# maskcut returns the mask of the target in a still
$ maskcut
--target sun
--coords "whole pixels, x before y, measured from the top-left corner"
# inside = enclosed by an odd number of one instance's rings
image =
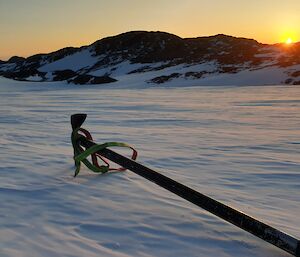
[[[287,45],[294,43],[293,42],[292,38],[288,38],[285,42]]]

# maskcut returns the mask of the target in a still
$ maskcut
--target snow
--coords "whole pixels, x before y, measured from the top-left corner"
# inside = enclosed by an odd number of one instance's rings
[[[210,214],[129,171],[102,175],[93,174],[84,168],[76,179],[72,177],[74,170],[70,137],[71,128],[69,123],[70,115],[77,112],[87,112],[88,116],[85,127],[92,132],[97,142],[114,141],[128,142],[139,150],[138,161],[176,180],[299,238],[300,162],[300,134],[299,130],[300,88],[296,86],[267,86],[253,87],[213,86],[178,87],[170,82],[168,87],[154,88],[145,88],[143,83],[132,85],[118,82],[117,86],[75,86],[60,82],[19,82],[0,78],[0,126],[1,130],[0,145],[1,170],[0,255],[4,257],[26,256],[85,256],[89,257],[102,256],[126,257],[131,256],[200,256],[241,257],[290,256],[282,251],[217,218]]]
[[[257,50],[261,53],[255,55],[255,57],[260,58],[264,58],[274,60],[279,59],[279,58],[287,55],[287,53],[283,51],[278,47],[270,45],[268,46],[266,46],[259,49]]]
[[[26,78],[26,80],[31,81],[41,81],[44,79],[38,75],[33,75],[35,76],[30,76]]]
[[[97,56],[93,56],[93,53],[87,48],[66,57],[50,63],[42,66],[38,70],[42,72],[48,72],[52,71],[69,69],[75,71],[77,71],[83,68],[92,66],[98,61],[98,57]]]
[[[114,87],[126,85],[135,85],[139,87],[142,85],[145,87],[149,87],[151,86],[148,82],[153,78],[171,74],[174,73],[180,73],[184,75],[187,72],[193,71],[198,72],[202,71],[211,72],[216,72],[217,68],[217,64],[214,62],[207,62],[199,64],[184,64],[176,65],[164,68],[164,69],[148,71],[144,72],[128,74],[132,71],[145,67],[154,68],[158,68],[168,63],[148,63],[144,64],[138,63],[133,64],[127,61],[124,61],[112,67],[111,66],[106,68],[94,70],[88,74],[96,76],[102,76],[106,74],[110,74],[110,76],[118,80],[118,82],[114,83]],[[189,86],[193,86],[197,82],[189,80],[181,79],[176,79],[176,82],[172,81],[172,85],[179,84]],[[171,85],[168,83],[164,83],[168,86]]]
[[[45,78],[49,81],[52,81],[54,77],[54,74],[52,72],[48,72],[45,74]]]
[[[137,63],[133,64],[128,61],[124,61],[116,65],[94,70],[89,73],[90,75],[101,76],[108,74],[119,81],[113,84],[116,87],[124,85],[132,85],[150,87],[149,81],[154,78],[164,76],[168,76],[175,72],[181,74],[180,78],[172,79],[159,86],[169,87],[176,86],[183,86],[188,87],[201,85],[202,86],[241,86],[245,85],[252,86],[284,84],[287,79],[290,78],[289,73],[300,69],[300,65],[296,65],[286,68],[282,68],[274,65],[273,61],[264,64],[260,67],[254,69],[252,68],[247,68],[243,65],[236,67],[243,69],[235,73],[223,73],[219,71],[218,64],[215,62],[206,62],[198,64],[182,64],[164,68],[165,69],[148,71],[139,73],[127,74],[133,71],[147,66],[151,68],[159,67],[167,63],[141,64]],[[186,78],[184,74],[189,72],[204,72],[204,75],[200,79]],[[152,86],[157,86],[156,84],[152,83]]]
[[[216,86],[227,85],[234,85],[238,86],[245,85],[250,85],[255,86],[260,85],[285,84],[285,80],[289,77],[286,73],[286,69],[274,66],[272,67],[268,67],[255,70],[247,69],[249,70],[244,70],[234,74],[226,73],[215,74],[211,75],[199,80],[199,84],[204,85],[212,85]]]
[[[56,61],[41,66],[38,70],[46,73],[45,79],[49,81],[53,79],[53,71],[70,69],[78,72],[82,74],[86,72],[91,75],[96,76],[101,76],[108,75],[118,80],[113,86],[120,87],[128,85],[134,85],[138,87],[142,85],[145,87],[157,86],[157,84],[148,85],[155,78],[165,76],[169,76],[175,73],[180,73],[179,77],[171,79],[162,85],[167,87],[178,86],[190,87],[202,85],[207,86],[216,86],[233,85],[238,86],[249,85],[253,86],[281,84],[285,84],[287,79],[291,79],[290,75],[293,70],[300,70],[300,65],[296,65],[283,68],[278,66],[278,59],[286,54],[277,47],[273,46],[268,46],[260,48],[256,58],[264,58],[263,63],[255,66],[249,62],[233,65],[227,65],[221,64],[215,61],[209,61],[201,63],[185,63],[177,65],[172,65],[168,62],[146,63],[132,63],[128,60],[122,60],[121,56],[116,60],[109,64],[100,64],[107,56],[106,54],[95,56],[93,50],[89,47],[82,48],[80,51]],[[234,73],[223,73],[221,69],[229,66],[238,70]],[[6,64],[1,66],[2,71],[12,69],[16,64]],[[201,78],[196,78],[192,76],[184,76],[189,72],[202,74]],[[36,81],[41,79],[35,77],[31,77],[27,80]],[[143,72],[135,73],[131,72],[142,69],[145,68]]]
[[[14,63],[4,63],[6,64],[2,64],[0,68],[0,71],[7,71],[15,68],[16,66],[16,64]]]
[[[88,74],[95,76],[103,76],[107,74],[115,78],[119,78],[124,76],[131,72],[141,68],[147,67],[152,68],[157,68],[167,63],[160,62],[156,63],[143,63],[145,64],[137,63],[132,63],[129,61],[124,61],[115,65],[102,68],[93,70]],[[142,73],[138,73],[140,77],[140,75]]]

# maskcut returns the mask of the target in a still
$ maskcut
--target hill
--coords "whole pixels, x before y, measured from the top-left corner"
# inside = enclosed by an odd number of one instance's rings
[[[47,54],[37,54],[26,58],[14,56],[7,61],[0,61],[0,75],[11,79],[31,81],[65,81],[76,84],[130,83],[164,84],[201,85],[241,85],[286,84],[300,84],[300,43],[287,46],[283,44],[270,45],[262,44],[252,39],[238,38],[221,34],[207,37],[187,38],[181,38],[175,35],[164,32],[133,31],[101,39],[88,46],[84,46],[79,48],[69,47]]]

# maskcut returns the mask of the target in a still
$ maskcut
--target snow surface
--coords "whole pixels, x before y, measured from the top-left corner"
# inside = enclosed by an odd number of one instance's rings
[[[17,66],[16,65],[15,63],[5,63],[7,64],[2,65],[4,64],[1,65],[0,70],[1,71],[7,71],[11,69],[13,69]]]
[[[30,76],[26,78],[26,80],[31,81],[42,81],[43,78],[38,75],[33,75],[35,76]]]
[[[205,78],[200,80],[198,84],[205,85],[225,85],[229,86],[231,85],[242,86],[240,85],[256,86],[260,84],[263,85],[273,85],[279,82],[283,85],[285,84],[285,80],[289,77],[287,73],[285,68],[275,67],[277,66],[270,66],[272,67],[267,67],[255,70],[251,69],[241,71],[235,74],[225,73],[213,74],[215,75],[205,77]],[[299,64],[296,66],[300,68]]]
[[[59,60],[41,66],[38,70],[42,72],[47,72],[45,77],[48,81],[53,79],[53,72],[59,70],[64,70],[68,69],[79,72],[88,72],[88,74],[95,76],[101,76],[108,75],[118,80],[114,85],[122,86],[125,85],[132,85],[141,86],[141,80],[146,87],[153,78],[165,76],[169,76],[174,73],[180,73],[179,77],[171,79],[163,84],[166,86],[184,86],[186,87],[204,85],[217,86],[229,86],[233,85],[240,86],[246,85],[253,86],[286,84],[286,80],[291,78],[290,74],[292,70],[299,71],[300,65],[296,65],[283,68],[277,65],[278,59],[283,55],[282,51],[277,50],[273,47],[268,46],[261,49],[260,53],[255,57],[265,58],[264,62],[260,65],[253,67],[252,63],[246,63],[238,65],[229,66],[229,68],[237,68],[237,72],[233,73],[225,72],[221,72],[222,68],[226,68],[226,65],[219,64],[215,61],[211,61],[195,64],[181,64],[168,67],[168,63],[159,62],[157,63],[132,63],[127,60],[117,62],[117,59],[113,64],[98,66],[94,64],[104,59],[106,55],[95,56],[93,51],[89,48],[84,48],[80,51]],[[184,76],[188,72],[203,73],[202,77],[197,79],[190,76]],[[135,73],[131,72],[147,67],[146,71]],[[4,70],[9,68],[9,65],[5,65],[1,68]],[[30,81],[36,81],[30,77],[26,79]],[[155,86],[158,84],[151,83]]]
[[[75,71],[77,71],[83,68],[92,66],[93,65],[98,61],[98,57],[94,56],[92,52],[88,49],[82,49],[84,50],[75,53],[66,57],[50,63],[44,65],[38,69],[39,71],[43,72],[47,72],[59,70],[64,70],[69,69]]]
[[[217,63],[213,62],[207,62],[200,64],[182,64],[169,67],[159,70],[149,71],[138,73],[128,74],[130,72],[146,66],[154,68],[163,65],[163,63],[145,64],[132,64],[127,61],[115,65],[95,70],[89,73],[91,75],[98,76],[109,75],[119,81],[112,84],[115,86],[130,85],[141,86],[141,81],[144,87],[155,86],[164,86],[168,87],[171,86],[183,87],[181,86],[189,87],[202,85],[200,86],[245,86],[274,85],[279,84],[284,85],[286,80],[290,78],[289,73],[293,70],[300,70],[300,65],[291,66],[287,68],[283,68],[276,66],[269,66],[267,62],[261,67],[254,69],[249,68],[235,73],[223,73],[219,72]],[[178,78],[174,79],[158,85],[153,83],[149,84],[150,80],[156,77],[168,76],[174,73],[178,73],[182,75]],[[207,72],[200,79],[186,78],[183,75],[188,72]]]
[[[0,147],[1,169],[0,192],[1,201],[0,222],[0,257],[65,256],[79,257],[110,256],[122,257],[129,256],[198,256],[219,257],[240,256],[277,257],[290,255],[260,240],[130,172],[95,175],[83,168],[77,179],[72,177],[74,171],[70,138],[71,127],[69,123],[70,115],[77,112],[85,112],[89,115],[85,125],[93,134],[96,142],[115,141],[129,142],[139,150],[139,161],[184,184],[287,232],[299,238],[300,155],[300,88],[296,86],[240,87],[177,87],[145,88],[137,85],[112,88],[105,86],[76,86],[63,83],[18,82],[0,78]]]

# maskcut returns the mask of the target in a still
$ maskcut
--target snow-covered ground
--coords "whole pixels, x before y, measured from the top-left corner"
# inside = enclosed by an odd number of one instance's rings
[[[39,68],[40,71],[45,72],[56,71],[58,70],[71,69],[75,71],[79,70],[83,68],[88,67],[95,64],[98,60],[95,56],[91,55],[94,54],[87,49],[84,49],[80,51],[66,57],[50,63],[48,63]]]
[[[85,127],[92,132],[97,142],[114,141],[128,142],[139,150],[139,161],[199,191],[300,238],[300,203],[300,88],[296,86],[238,87],[163,87],[159,88],[98,86],[77,86],[60,83],[18,82],[0,78],[0,149],[0,197],[1,201],[0,222],[0,257],[66,256],[70,257],[127,256],[210,256],[277,257],[289,255],[208,213],[130,172],[95,175],[83,168],[77,179],[72,177],[74,171],[70,138],[71,127],[69,123],[70,115],[77,112],[87,112],[88,116]]]

